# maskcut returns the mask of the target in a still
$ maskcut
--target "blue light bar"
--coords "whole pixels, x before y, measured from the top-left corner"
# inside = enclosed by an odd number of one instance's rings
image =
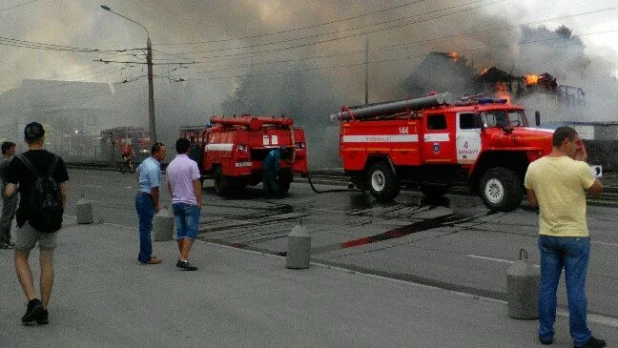
[[[478,103],[481,104],[492,104],[496,103],[502,104],[506,104],[508,103],[508,99],[496,99],[488,97],[484,98],[482,98],[478,99]]]

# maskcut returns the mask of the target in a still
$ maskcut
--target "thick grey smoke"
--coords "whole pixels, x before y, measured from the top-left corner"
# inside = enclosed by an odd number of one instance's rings
[[[591,120],[616,119],[616,114],[608,113],[610,96],[615,95],[616,83],[612,72],[617,70],[613,56],[603,58],[590,55],[576,33],[560,30],[515,26],[511,19],[488,14],[487,10],[497,1],[386,1],[382,2],[335,0],[303,1],[266,0],[208,1],[178,1],[156,0],[129,1],[111,0],[106,3],[116,11],[132,18],[148,28],[153,44],[156,64],[199,61],[194,65],[156,65],[155,92],[158,134],[164,142],[174,142],[180,126],[204,124],[212,114],[237,114],[288,115],[305,128],[309,141],[310,167],[340,167],[338,159],[338,124],[328,121],[328,114],[338,111],[342,105],[364,104],[365,84],[365,44],[369,45],[369,103],[412,97],[406,83],[430,52],[457,52],[465,60],[468,73],[495,66],[514,74],[547,72],[557,77],[559,82],[585,88]],[[13,71],[21,71],[24,78],[97,81],[111,83],[128,82],[111,86],[112,97],[101,102],[101,108],[116,116],[101,121],[100,128],[122,125],[147,126],[148,111],[144,64],[119,64],[95,65],[94,59],[144,62],[144,52],[105,54],[61,53],[0,47],[0,73],[7,78],[0,87],[4,92],[19,81]],[[145,46],[145,32],[138,26],[102,10],[99,3],[58,0],[24,8],[11,17],[0,14],[7,37],[19,37],[27,40],[83,47],[112,48],[137,48]],[[425,86],[440,79],[440,86],[451,87],[463,79],[455,72],[450,76],[437,68],[424,71],[424,79],[415,83]],[[59,104],[80,102],[69,93],[55,99]],[[555,118],[577,117],[570,115],[550,115]]]

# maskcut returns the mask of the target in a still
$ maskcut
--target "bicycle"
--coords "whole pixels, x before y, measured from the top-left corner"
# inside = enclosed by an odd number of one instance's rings
[[[130,158],[129,160],[124,160],[119,164],[121,174],[130,173],[134,173],[135,171],[135,167],[133,162]]]

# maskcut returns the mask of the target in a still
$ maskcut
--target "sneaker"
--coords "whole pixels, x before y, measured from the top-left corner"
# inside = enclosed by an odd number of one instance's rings
[[[43,309],[43,308],[39,299],[34,299],[29,301],[26,314],[22,318],[22,323],[26,325],[32,324],[36,321],[41,320],[43,315],[42,313],[47,311]],[[45,320],[47,322],[47,317],[45,313]]]
[[[543,338],[539,337],[539,342],[543,345],[550,345],[554,343],[554,339],[552,338]]]
[[[40,325],[48,324],[48,317],[49,315],[48,310],[44,309],[40,312],[39,318],[36,319],[37,323]]]
[[[186,260],[183,261],[179,260],[177,261],[176,267],[183,269],[186,271],[196,271],[197,269],[197,267],[193,266]]]
[[[604,340],[595,338],[596,337],[591,336],[591,337],[585,345],[581,346],[575,346],[575,347],[594,348],[601,348],[606,346],[606,342]]]

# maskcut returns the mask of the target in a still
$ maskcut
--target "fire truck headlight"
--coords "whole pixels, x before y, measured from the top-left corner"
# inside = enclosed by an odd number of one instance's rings
[[[247,149],[245,145],[238,145],[237,147],[237,151],[242,152],[246,151]]]
[[[296,148],[300,149],[304,149],[306,146],[307,145],[303,142],[297,142],[295,143],[296,147]]]

